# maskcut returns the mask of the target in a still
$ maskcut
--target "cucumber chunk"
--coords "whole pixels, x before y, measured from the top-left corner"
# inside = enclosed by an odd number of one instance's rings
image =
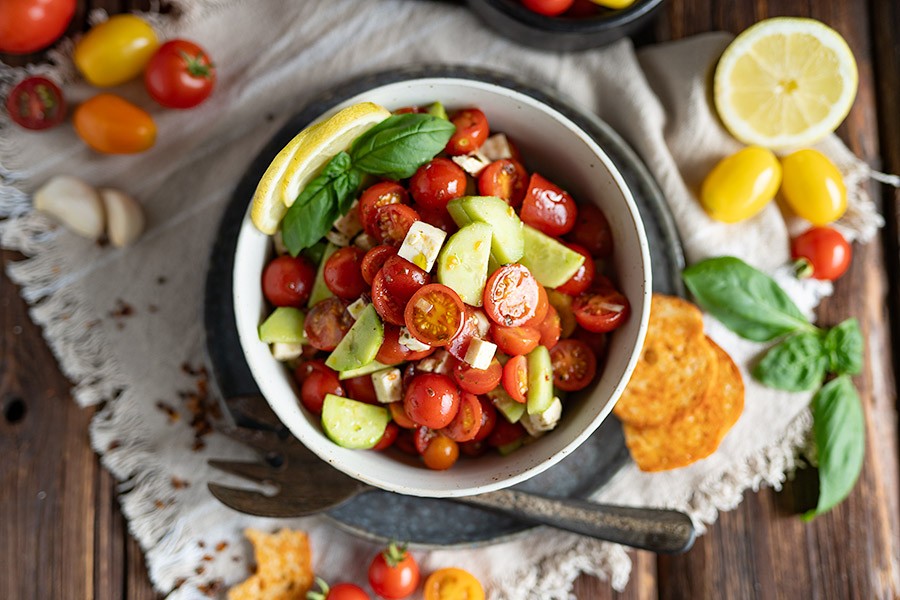
[[[384,339],[384,327],[373,305],[369,304],[361,313],[356,321],[325,362],[328,367],[341,372],[360,368],[373,362]]]
[[[550,354],[547,347],[540,345],[527,355],[528,379],[528,388],[526,400],[528,414],[541,414],[553,403],[553,375]]]
[[[491,251],[492,227],[485,223],[472,223],[463,227],[449,238],[439,256],[437,274],[438,281],[454,290],[465,303],[474,306],[481,306],[483,302],[483,294],[488,272],[488,263]]]
[[[487,394],[495,407],[510,423],[518,423],[525,413],[526,405],[515,400],[500,386],[491,391]]]
[[[301,344],[306,342],[304,330],[304,313],[297,308],[289,307],[277,307],[258,328],[259,340],[266,343],[282,343]]]
[[[319,302],[325,299],[334,296],[327,286],[324,280],[324,269],[327,259],[340,248],[336,244],[329,242],[323,251],[321,261],[318,266],[317,273],[308,303],[310,308]]]
[[[436,101],[427,107],[427,113],[435,117],[445,120],[449,120],[449,118],[445,108],[440,101]]]
[[[376,445],[382,437],[391,417],[387,409],[331,394],[327,394],[324,401],[321,420],[324,431],[329,438],[341,447],[353,449],[369,449]]]
[[[458,226],[462,227],[474,222],[488,223],[493,229],[491,248],[491,258],[499,265],[515,262],[521,258],[524,252],[523,224],[512,207],[500,198],[487,196],[465,196],[451,201],[447,206],[448,211]]]
[[[386,365],[381,363],[376,360],[374,360],[369,363],[361,367],[340,372],[339,375],[339,379],[343,380],[370,374],[396,365]]]
[[[554,288],[563,284],[575,274],[584,262],[584,257],[579,253],[567,247],[555,239],[525,224],[523,229],[524,247],[524,253],[519,262],[527,267],[538,281],[546,287]]]

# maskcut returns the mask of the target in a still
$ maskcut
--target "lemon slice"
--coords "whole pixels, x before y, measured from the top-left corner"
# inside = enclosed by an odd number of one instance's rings
[[[719,116],[732,135],[744,143],[780,149],[811,145],[836,129],[848,113],[856,95],[858,80],[857,66],[853,54],[844,39],[834,30],[816,20],[799,18],[774,18],[762,21],[744,31],[725,50],[716,68],[714,84],[714,99]]]
[[[347,149],[356,138],[373,126],[391,115],[390,111],[372,102],[363,102],[351,106],[340,111],[329,118],[306,128],[296,135],[274,158],[260,180],[253,197],[251,209],[251,220],[260,231],[269,235],[274,234],[287,210],[302,190],[336,154]]]

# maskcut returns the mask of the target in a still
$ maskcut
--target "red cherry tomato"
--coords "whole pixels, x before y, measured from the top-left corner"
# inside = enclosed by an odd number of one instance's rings
[[[566,11],[564,16],[570,18],[582,18],[594,16],[600,13],[603,9],[591,0],[574,0],[572,6]]]
[[[309,298],[316,275],[316,269],[310,261],[302,257],[281,256],[272,260],[264,269],[262,280],[263,293],[267,300],[275,306],[299,307],[306,304]]]
[[[413,438],[416,451],[420,455],[424,454],[431,441],[438,436],[438,432],[428,427],[422,426],[416,426]]]
[[[294,370],[294,378],[298,385],[298,386],[302,386],[306,378],[312,373],[317,370],[325,369],[329,369],[322,360],[308,360],[298,364]]]
[[[554,288],[559,292],[571,295],[576,296],[588,289],[593,281],[595,272],[595,264],[590,254],[585,247],[572,243],[567,243],[566,246],[578,252],[585,258],[584,262],[574,275],[562,285]]]
[[[494,389],[499,385],[502,376],[503,368],[500,364],[497,358],[493,358],[487,369],[477,369],[462,361],[457,363],[452,372],[453,377],[461,389],[472,394],[484,394]]]
[[[463,325],[459,332],[450,342],[447,346],[447,350],[458,360],[464,360],[466,354],[472,339],[475,337],[481,337],[479,329],[479,317],[475,309],[469,305],[465,305],[465,320]]]
[[[324,365],[320,368],[312,371],[305,379],[301,388],[301,402],[309,411],[315,414],[321,414],[325,396],[328,394],[333,394],[339,396],[345,396],[343,388],[336,372]]]
[[[489,447],[484,441],[480,441],[472,440],[474,441],[459,443],[460,453],[472,458],[476,458],[485,454]]]
[[[513,357],[504,365],[502,383],[505,390],[516,401],[522,403],[526,402],[526,395],[528,388],[528,381],[527,358],[521,354]]]
[[[597,333],[589,331],[580,327],[576,327],[575,331],[571,337],[585,343],[594,353],[598,361],[605,357],[608,341],[608,335],[604,333]]]
[[[345,389],[347,397],[362,402],[375,405],[379,404],[372,380],[371,375],[364,375],[343,380],[342,384]]]
[[[447,208],[436,209],[428,208],[417,204],[416,209],[420,216],[421,220],[450,234],[455,233],[459,228],[446,209]]]
[[[590,384],[596,374],[596,357],[586,343],[572,338],[561,340],[550,352],[554,378],[554,385],[563,391],[578,391]]]
[[[368,571],[368,580],[374,592],[381,597],[387,600],[401,600],[413,594],[417,588],[420,578],[419,568],[417,562],[406,550],[405,546],[398,546],[392,543],[386,549],[373,559]]]
[[[533,317],[524,325],[533,328],[538,328],[545,318],[550,307],[549,300],[546,290],[540,283],[538,286],[538,300]]]
[[[585,248],[592,257],[603,258],[609,257],[613,251],[613,236],[609,223],[601,209],[593,204],[579,205],[574,227],[567,237],[571,241]]]
[[[437,349],[433,348],[422,351],[412,351],[399,343],[400,327],[392,324],[384,324],[384,340],[376,356],[376,360],[384,364],[390,365],[397,364],[402,362],[419,360],[432,354]]]
[[[372,289],[371,293],[373,305],[376,311],[382,318],[386,322],[395,325],[405,325],[404,314],[405,302],[401,304],[400,300],[388,291],[385,281],[384,268],[376,274],[372,285]]]
[[[362,276],[361,265],[366,252],[352,245],[338,249],[327,260],[324,267],[323,274],[325,283],[329,290],[337,296],[349,300],[354,300],[370,288]]]
[[[454,465],[458,459],[459,455],[458,443],[443,435],[438,435],[429,444],[422,456],[423,461],[426,467],[433,470],[444,470],[448,469]]]
[[[523,201],[520,213],[520,217],[523,222],[553,237],[559,237],[571,231],[577,219],[578,209],[576,203],[569,194],[537,173],[533,173],[530,179],[527,193]]]
[[[0,5],[0,53],[19,54],[29,54],[47,47],[65,32],[75,12],[76,0],[4,0]]]
[[[480,442],[486,439],[492,432],[497,422],[497,410],[489,399],[483,396],[478,396],[482,411],[482,419],[480,427],[472,441],[475,442]]]
[[[523,437],[526,433],[522,425],[518,423],[511,423],[504,418],[498,418],[494,429],[487,439],[487,443],[494,447],[499,447],[507,445]]]
[[[372,447],[372,450],[379,451],[385,450],[393,445],[397,439],[400,432],[399,426],[393,422],[388,422],[382,437],[376,445]]]
[[[168,41],[159,47],[150,59],[144,71],[145,86],[150,96],[162,106],[181,109],[194,107],[203,102],[211,93],[216,81],[216,70],[207,53],[199,46],[187,40],[177,39]]]
[[[420,220],[419,216],[414,209],[406,205],[400,204],[390,204],[377,209],[374,219],[374,237],[381,243],[400,246],[404,240],[408,231],[414,222]]]
[[[575,0],[522,0],[522,4],[531,11],[546,16],[557,16],[568,10],[572,5]]]
[[[43,77],[34,76],[26,78],[18,83],[10,92],[6,101],[7,112],[12,120],[21,127],[32,130],[42,130],[56,126],[65,119],[66,111],[66,104],[61,90],[55,83]]]
[[[408,302],[405,309],[405,324],[412,336],[424,343],[435,347],[448,345],[451,341],[461,330],[465,316],[464,304],[455,291],[447,286],[440,284],[428,284],[417,291]]]
[[[493,273],[487,281],[484,291],[484,309],[489,318],[501,326],[514,327],[525,325],[535,316],[540,297],[539,284],[527,268],[517,263],[513,263],[502,266]]]
[[[406,414],[403,401],[399,401],[388,404],[389,409],[394,423],[395,423],[400,427],[406,430],[416,429],[417,425]]]
[[[358,207],[361,224],[367,233],[372,236],[376,236],[375,221],[375,214],[380,207],[392,204],[404,204],[408,202],[408,195],[406,190],[398,183],[391,181],[385,181],[372,185],[361,194]]]
[[[492,334],[492,338],[502,352],[509,355],[527,354],[536,348],[540,342],[540,334],[539,330],[529,327],[503,327],[496,324],[491,330]]]
[[[481,110],[473,108],[456,112],[451,119],[457,130],[447,143],[445,152],[452,156],[467,154],[478,150],[486,140],[490,132],[487,118]]]
[[[409,261],[399,256],[392,256],[387,259],[382,269],[384,277],[384,283],[388,292],[396,297],[398,301],[404,304],[421,288],[431,282],[431,276],[421,268]]]
[[[459,405],[459,393],[453,381],[445,375],[433,373],[422,373],[412,378],[404,396],[404,409],[408,417],[417,424],[434,429],[440,429],[448,425],[456,415]]]
[[[361,266],[362,277],[367,284],[371,285],[375,277],[389,258],[397,254],[397,248],[389,245],[380,245],[373,248],[366,253],[362,261]]]
[[[419,168],[411,178],[409,184],[410,192],[415,202],[429,209],[444,209],[451,200],[463,196],[466,192],[467,180],[465,171],[449,159],[440,157],[432,160]]]
[[[340,583],[330,587],[323,585],[323,591],[325,600],[371,600],[370,596],[360,587],[354,584],[348,583]]]
[[[630,312],[630,305],[626,297],[614,288],[607,278],[600,278],[601,282],[592,289],[578,296],[573,303],[573,309],[577,323],[586,330],[598,333],[603,333],[611,331],[622,325],[626,320]]]
[[[503,199],[514,208],[519,208],[527,191],[528,181],[528,175],[524,167],[517,161],[510,159],[502,159],[492,163],[482,170],[478,177],[479,194],[486,196],[495,196]]]
[[[407,106],[394,110],[393,114],[397,115],[401,114],[418,113],[423,113],[428,112],[424,108],[416,106]]]
[[[796,261],[800,261],[797,268],[799,276],[808,276],[816,279],[834,281],[843,275],[849,267],[852,257],[852,250],[850,245],[838,231],[827,227],[813,227],[794,239],[791,245],[792,258]]]
[[[347,305],[345,301],[335,297],[330,297],[316,304],[307,314],[304,325],[304,331],[310,345],[320,350],[331,351],[335,348],[353,324],[353,319],[346,309]]]
[[[406,454],[413,456],[419,456],[414,444],[413,435],[414,437],[414,430],[407,428],[405,428],[400,430],[400,431],[394,445],[397,449]]]
[[[482,405],[479,397],[470,393],[464,392],[460,394],[460,404],[457,414],[448,426],[441,430],[444,435],[457,442],[466,442],[474,439],[478,433],[483,423],[482,409]]]
[[[551,350],[559,341],[561,334],[561,319],[556,309],[552,305],[548,307],[547,314],[538,329],[540,333],[540,344]]]

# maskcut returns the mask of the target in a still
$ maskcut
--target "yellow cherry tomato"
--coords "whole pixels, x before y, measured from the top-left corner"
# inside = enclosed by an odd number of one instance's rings
[[[760,147],[752,146],[743,149],[719,162],[707,176],[702,185],[700,199],[702,205],[708,214],[714,219],[728,223],[734,223],[752,217],[763,209],[774,197],[781,182],[781,166],[778,160],[770,150]]]
[[[840,171],[824,154],[812,149],[805,149],[794,152],[782,159],[783,174],[782,193],[785,200],[796,215],[809,221],[814,225],[819,226],[825,225],[839,219],[847,210],[847,191]]]
[[[425,600],[484,600],[485,596],[483,588],[480,583],[473,575],[466,571],[458,568],[443,568],[432,573],[426,580],[424,587],[424,594]]]
[[[147,22],[134,15],[115,15],[105,22],[94,27],[76,44],[73,57],[74,62],[79,71],[90,84],[100,87],[109,87],[124,83],[136,77],[141,73],[159,45],[156,34]]]
[[[77,134],[93,149],[103,153],[118,154],[125,154],[141,152],[153,146],[156,136],[156,126],[151,116],[142,109],[116,95],[105,93],[96,96],[78,106],[73,116],[73,123]]]
[[[636,0],[590,0],[595,4],[608,8],[613,9],[623,9],[628,7],[635,3]]]

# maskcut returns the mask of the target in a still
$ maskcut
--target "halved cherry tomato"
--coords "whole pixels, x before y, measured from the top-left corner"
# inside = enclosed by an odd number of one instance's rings
[[[549,298],[545,288],[539,284],[538,287],[538,301],[536,306],[534,316],[524,325],[533,328],[538,328],[545,318],[549,309]]]
[[[389,409],[393,420],[398,426],[404,429],[413,429],[417,427],[416,423],[409,418],[406,414],[403,401],[399,401],[388,404]]]
[[[380,245],[373,248],[366,253],[361,264],[361,270],[364,281],[371,286],[375,277],[390,257],[397,255],[397,248],[389,245]]]
[[[467,154],[478,150],[486,140],[489,134],[489,126],[487,118],[481,110],[474,108],[457,111],[450,120],[456,127],[456,132],[449,140],[445,149],[446,153],[452,156]]]
[[[56,126],[65,119],[66,111],[66,104],[61,90],[56,84],[44,77],[35,76],[22,79],[10,92],[6,101],[7,112],[12,120],[21,127],[31,130],[42,130]]]
[[[166,42],[156,50],[144,70],[144,82],[149,95],[163,107],[184,109],[199,105],[211,94],[216,80],[216,70],[208,54],[198,45],[188,40],[174,39]]]
[[[459,443],[459,447],[461,454],[472,458],[476,458],[485,454],[489,447],[485,442],[473,440],[468,442]]]
[[[382,451],[392,446],[397,439],[400,432],[400,427],[394,422],[388,422],[382,437],[376,445],[371,449],[377,451]]]
[[[626,297],[612,286],[608,279],[601,278],[600,283],[590,290],[578,296],[573,303],[573,309],[577,323],[589,331],[597,333],[603,333],[611,331],[622,325],[628,317],[630,310],[630,305]]]
[[[539,14],[546,16],[556,16],[562,14],[572,6],[575,0],[522,0],[523,5],[530,10]]]
[[[575,224],[577,218],[578,210],[576,203],[569,194],[537,173],[533,173],[530,179],[527,193],[523,201],[520,213],[520,217],[523,222],[553,237],[559,237],[571,231]]]
[[[516,327],[524,325],[535,316],[540,297],[539,284],[527,268],[517,263],[513,263],[502,266],[491,275],[486,284],[484,291],[484,308],[487,315],[497,324],[508,327]]]
[[[436,429],[440,429],[448,425],[456,415],[459,405],[459,392],[453,381],[445,375],[433,373],[422,373],[413,377],[404,394],[404,409],[408,417],[419,425]]]
[[[502,352],[509,355],[527,354],[533,350],[539,345],[540,339],[540,334],[539,330],[529,327],[503,327],[496,324],[492,329],[492,338]]]
[[[386,260],[382,270],[387,291],[395,296],[399,302],[406,303],[416,291],[431,282],[431,275],[411,262],[400,256],[392,256]]]
[[[834,281],[843,275],[849,267],[852,257],[852,251],[851,247],[842,234],[835,230],[827,227],[813,227],[793,240],[791,246],[791,253],[798,266],[797,270],[800,277],[807,276],[822,280]]]
[[[335,371],[323,365],[322,368],[315,369],[304,379],[301,389],[301,402],[309,411],[320,415],[326,394],[333,394],[339,396],[346,396],[337,374]]]
[[[575,331],[572,337],[585,343],[594,353],[598,361],[602,360],[605,357],[608,343],[608,335],[604,333],[599,333],[591,332],[581,327],[576,327]]]
[[[408,231],[414,222],[421,219],[415,210],[405,204],[390,204],[378,208],[374,218],[375,238],[381,243],[400,246],[404,240]]]
[[[419,360],[428,356],[433,353],[436,349],[432,348],[422,351],[413,351],[404,346],[399,343],[400,327],[390,324],[384,324],[384,340],[376,356],[376,360],[384,364],[390,365],[397,364],[402,362]]]
[[[612,231],[608,221],[601,209],[593,204],[579,205],[575,224],[568,236],[569,240],[585,248],[592,257],[605,258],[611,255],[613,251],[613,240]]]
[[[486,196],[495,196],[503,199],[514,208],[519,208],[527,191],[528,181],[528,174],[524,167],[517,161],[510,159],[503,159],[493,162],[481,171],[478,177],[479,194]]]
[[[428,112],[424,108],[416,106],[407,106],[394,110],[393,114],[397,115],[402,114],[408,114],[412,113],[414,114],[419,113],[423,113]]]
[[[378,399],[374,387],[372,379],[370,375],[363,375],[357,377],[349,378],[342,381],[342,384],[345,389],[347,397],[364,403],[378,405]]]
[[[420,216],[421,220],[450,234],[455,233],[459,228],[446,209],[447,208],[436,209],[428,208],[421,205],[416,205],[416,209]]]
[[[414,444],[414,430],[409,428],[403,428],[399,433],[394,445],[397,449],[406,454],[413,456],[419,456]]]
[[[438,432],[428,427],[422,426],[416,426],[413,437],[416,450],[420,456],[424,454],[429,444],[438,436]]]
[[[410,193],[416,203],[430,209],[444,209],[451,200],[465,195],[466,191],[467,180],[465,171],[455,163],[446,158],[439,157],[432,160],[419,168],[413,175],[409,183]]]
[[[398,183],[391,181],[383,181],[375,184],[366,189],[360,196],[358,208],[361,223],[366,232],[373,236],[376,236],[375,221],[375,214],[380,207],[392,204],[408,203],[408,195],[406,190]]]
[[[309,298],[316,275],[316,269],[308,259],[301,257],[291,257],[286,255],[275,258],[267,264],[263,272],[262,281],[263,294],[272,305],[280,307],[299,307],[305,305]]]
[[[474,439],[478,433],[483,423],[482,406],[480,399],[474,394],[464,392],[460,394],[460,404],[456,415],[451,423],[441,431],[444,435],[457,442],[465,442]]]
[[[459,448],[457,443],[451,439],[443,435],[437,435],[429,444],[422,456],[423,461],[426,467],[433,470],[445,470],[450,468],[457,462],[459,455]]]
[[[562,328],[560,315],[551,304],[548,309],[548,313],[538,329],[540,333],[540,344],[551,350],[558,342],[560,338]]]
[[[481,394],[486,393],[496,388],[500,383],[503,371],[503,368],[496,357],[491,362],[487,369],[476,369],[467,363],[460,361],[456,364],[452,372],[453,377],[461,389],[472,394]]]
[[[466,314],[464,323],[458,334],[453,338],[447,346],[447,350],[458,360],[464,360],[466,354],[472,339],[475,337],[483,337],[483,335],[479,335],[479,317],[476,309],[468,305],[464,305]]]
[[[596,358],[592,350],[582,341],[570,338],[560,341],[550,352],[554,378],[554,385],[563,391],[577,391],[586,387],[593,379],[596,372]]]
[[[0,53],[27,54],[43,49],[64,34],[75,12],[77,4],[76,0],[6,0],[0,3]]]
[[[391,543],[386,549],[373,559],[368,569],[368,580],[373,590],[378,596],[387,600],[401,600],[413,594],[418,586],[420,578],[419,568],[415,559],[406,551],[406,547]]]
[[[337,296],[349,300],[356,299],[369,289],[362,275],[361,266],[365,253],[362,249],[352,246],[346,246],[335,251],[326,261],[323,272],[324,281],[329,290]]]
[[[498,417],[494,429],[487,439],[487,443],[494,447],[501,447],[513,442],[523,437],[526,433],[523,427],[520,423],[511,423],[504,418]]]
[[[417,291],[407,303],[404,315],[406,325],[412,336],[422,342],[435,347],[448,345],[462,328],[465,316],[464,304],[455,291],[447,286],[440,284],[428,284]]]
[[[308,360],[298,364],[294,370],[294,378],[298,385],[302,386],[306,378],[314,371],[328,368],[322,360]]]
[[[321,301],[311,308],[307,314],[304,325],[304,331],[310,345],[320,350],[331,351],[335,348],[353,324],[353,319],[346,309],[347,302],[336,297],[332,297]]]
[[[483,396],[478,396],[482,411],[482,418],[481,425],[472,441],[479,442],[487,438],[492,432],[497,422],[497,410],[489,399]]]
[[[526,402],[526,395],[528,388],[528,381],[527,358],[521,354],[513,357],[504,365],[502,383],[505,390],[516,401],[522,403]]]
[[[555,288],[557,291],[571,295],[576,296],[588,289],[593,281],[595,273],[595,264],[590,254],[586,248],[577,244],[567,242],[566,246],[579,253],[585,258],[584,262],[571,278],[561,285]]]
[[[401,304],[399,300],[387,290],[384,273],[384,268],[376,274],[372,287],[372,302],[375,309],[385,322],[395,325],[404,325],[404,311],[405,303]]]
[[[76,132],[87,145],[98,152],[112,154],[127,154],[145,151],[154,145],[156,137],[156,126],[151,116],[144,110],[116,95],[104,93],[97,95],[78,106],[73,114],[73,124]]]

